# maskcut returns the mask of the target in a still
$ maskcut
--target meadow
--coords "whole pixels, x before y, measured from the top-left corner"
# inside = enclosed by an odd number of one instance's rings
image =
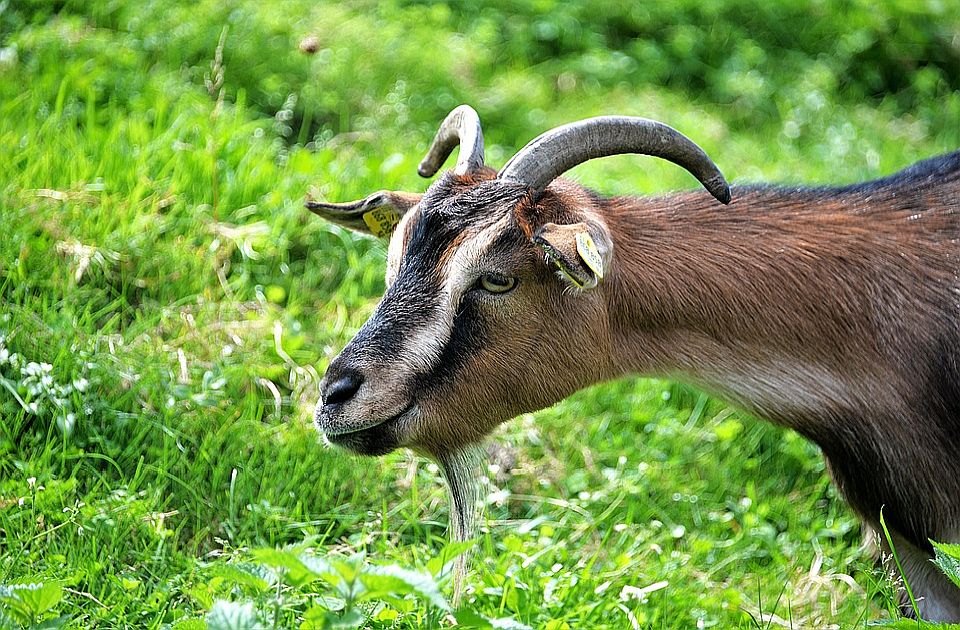
[[[453,606],[449,564],[465,547],[447,543],[448,500],[436,465],[405,452],[364,460],[324,446],[310,420],[323,370],[372,311],[383,288],[385,245],[323,222],[302,209],[305,194],[331,200],[353,200],[378,189],[425,190],[415,170],[438,124],[453,106],[470,102],[484,121],[488,163],[499,166],[531,137],[555,125],[603,113],[640,115],[670,123],[699,142],[733,182],[846,183],[887,175],[918,160],[960,148],[960,10],[951,2],[693,0],[614,7],[598,0],[449,3],[165,0],[18,0],[0,3],[0,567],[0,627],[277,628],[593,628],[852,628],[895,617],[896,578],[875,569],[856,518],[837,496],[816,446],[683,385],[650,379],[626,379],[589,388],[548,410],[514,419],[491,439],[484,527],[472,551],[464,599]],[[657,194],[696,185],[680,168],[649,158],[626,156],[584,164],[570,175],[604,194]],[[310,55],[299,48],[306,37],[315,37]]]

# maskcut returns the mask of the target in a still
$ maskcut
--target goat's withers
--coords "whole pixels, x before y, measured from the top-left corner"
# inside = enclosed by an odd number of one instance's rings
[[[742,188],[729,210],[730,191],[716,167],[695,144],[667,126],[637,118],[605,117],[561,127],[533,140],[498,173],[483,165],[483,141],[476,113],[464,105],[448,115],[419,171],[432,176],[459,141],[463,145],[456,169],[438,179],[422,196],[384,191],[350,204],[307,203],[312,211],[344,226],[389,238],[386,294],[369,320],[328,368],[315,420],[330,442],[362,454],[379,455],[403,446],[426,452],[444,464],[461,520],[468,516],[462,454],[502,422],[523,412],[541,409],[590,384],[629,373],[669,376],[696,384],[759,415],[798,430],[822,446],[841,491],[869,525],[877,526],[882,507],[915,594],[921,593],[920,613],[930,618],[960,620],[960,592],[929,566],[930,538],[960,543],[960,152],[922,163],[900,174],[868,184],[828,189]],[[692,172],[717,200],[702,192],[654,198],[603,198],[557,175],[585,159],[626,152],[651,154],[671,160]]]

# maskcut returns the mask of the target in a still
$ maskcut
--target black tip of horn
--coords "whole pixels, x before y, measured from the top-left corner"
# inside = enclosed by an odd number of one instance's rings
[[[436,172],[437,168],[432,168],[430,164],[429,165],[425,159],[424,161],[419,164],[417,171],[419,176],[426,178],[432,177]]]
[[[704,186],[721,204],[727,205],[731,202],[732,196],[729,186],[721,174],[702,182]]]

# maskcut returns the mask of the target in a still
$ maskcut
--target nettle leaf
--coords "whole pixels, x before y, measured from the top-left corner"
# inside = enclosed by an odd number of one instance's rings
[[[241,603],[222,600],[217,600],[206,616],[206,623],[208,630],[248,630],[263,627],[252,602]]]
[[[471,610],[465,609],[460,609],[453,613],[459,627],[469,628],[475,630],[532,630],[529,626],[512,619],[506,618],[488,618]]]
[[[365,616],[357,609],[351,609],[339,617],[331,614],[328,618],[328,628],[339,630],[352,630],[361,626],[366,620]]]
[[[49,619],[37,624],[30,625],[27,630],[53,630],[63,628],[69,620],[69,617],[65,616]]]
[[[303,552],[298,558],[307,569],[331,584],[335,585],[344,580],[346,578],[333,565],[324,558]]]
[[[335,629],[340,630],[345,629],[350,630],[360,627],[367,620],[359,610],[352,609],[340,615],[328,611],[319,606],[314,606],[305,613],[304,620],[299,627],[302,630],[324,630]]]
[[[427,562],[426,569],[435,577],[448,573],[457,557],[471,549],[476,544],[477,539],[465,541],[452,541],[444,546],[436,556]]]
[[[312,598],[314,606],[311,610],[315,608],[319,610],[337,612],[343,610],[346,606],[346,601],[340,597],[320,595]]]
[[[440,591],[436,583],[429,574],[417,572],[393,565],[369,566],[360,575],[360,580],[366,589],[361,599],[377,599],[399,595],[413,594],[421,597],[426,600],[432,605],[443,610],[450,610],[449,606]]]
[[[232,584],[250,587],[259,593],[268,592],[276,583],[276,578],[272,571],[264,566],[251,563],[238,563],[236,564],[214,564],[207,568],[207,573],[213,576],[220,577]]]
[[[56,581],[45,582],[12,584],[6,586],[0,594],[0,598],[8,602],[13,609],[21,611],[31,619],[35,619],[55,606],[62,600],[63,594],[62,586]]]
[[[457,623],[457,627],[461,627],[474,630],[492,630],[493,626],[487,618],[471,610],[465,609],[461,609],[453,613]]]
[[[359,597],[364,591],[364,585],[358,578],[363,570],[363,556],[358,554],[348,558],[338,557],[331,557],[325,558],[313,555],[309,553],[303,553],[299,558],[304,565],[317,574],[334,587],[339,596],[347,600],[353,600]]]
[[[960,544],[951,544],[939,543],[931,541],[934,547],[935,553],[934,563],[960,588]]]
[[[308,557],[316,561],[325,562],[334,571],[340,576],[342,580],[351,583],[355,582],[364,568],[364,556],[359,554],[346,558],[330,558],[324,559],[314,556],[305,555],[300,558]]]
[[[262,548],[251,551],[254,558],[271,567],[284,570],[284,580],[289,584],[295,587],[301,586],[317,579],[322,576],[307,567],[294,552],[270,548]]]

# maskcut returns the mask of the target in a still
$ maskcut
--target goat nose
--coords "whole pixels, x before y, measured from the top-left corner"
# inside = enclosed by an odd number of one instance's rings
[[[351,371],[335,379],[330,381],[324,388],[322,393],[324,406],[338,405],[348,401],[355,395],[363,382],[363,376],[358,372]]]

